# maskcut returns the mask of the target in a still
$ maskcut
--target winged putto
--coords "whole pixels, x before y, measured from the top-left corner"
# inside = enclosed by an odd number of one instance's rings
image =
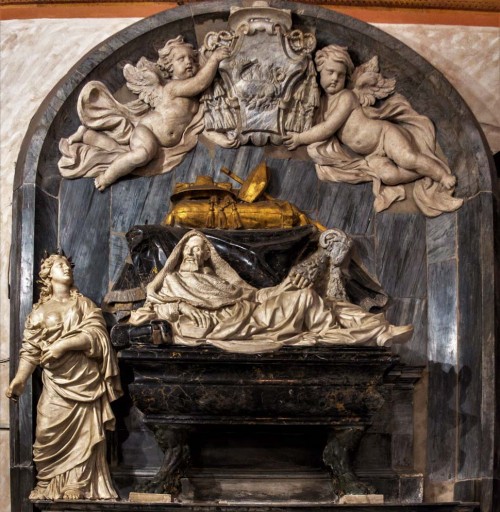
[[[229,48],[219,48],[213,52],[203,67],[199,68],[197,51],[180,36],[166,43],[159,53],[157,63],[142,57],[135,67],[128,63],[123,70],[127,88],[139,98],[126,104],[119,103],[103,83],[94,81],[85,85],[80,94],[77,107],[81,124],[76,133],[60,142],[62,157],[59,162],[60,173],[66,178],[94,177],[96,188],[102,191],[121,177],[133,173],[148,175],[169,171],[181,162],[187,152],[196,145],[198,135],[203,129],[202,113],[199,108],[198,96],[212,83],[221,60],[229,56]]]
[[[375,198],[374,206],[376,211],[382,211],[394,202],[405,198],[404,184],[415,182],[413,189],[413,196],[418,207],[428,216],[436,216],[443,212],[454,211],[462,205],[462,199],[452,197],[456,179],[449,168],[436,154],[436,142],[434,126],[428,118],[417,113],[402,95],[395,93],[396,79],[387,79],[380,74],[377,56],[355,68],[346,48],[334,44],[317,51],[315,61],[324,94],[319,114],[319,123],[302,133],[287,133],[283,143],[291,150],[306,144],[308,153],[315,163],[318,176],[321,180],[354,183],[372,181]]]

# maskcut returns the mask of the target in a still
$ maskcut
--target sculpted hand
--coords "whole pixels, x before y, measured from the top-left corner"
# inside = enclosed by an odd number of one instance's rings
[[[215,50],[212,54],[210,58],[216,60],[214,61],[220,62],[225,59],[229,57],[231,52],[230,48],[223,46],[225,47],[220,47]]]
[[[179,313],[186,316],[195,323],[198,327],[207,328],[209,327],[211,322],[210,318],[206,312],[201,311],[193,306],[192,305],[182,302],[179,305]]]
[[[59,359],[66,351],[63,346],[59,343],[55,343],[49,347],[42,356],[39,362],[43,365],[52,361]]]
[[[441,178],[440,183],[441,187],[442,187],[447,190],[451,190],[456,185],[456,181],[457,181],[455,176],[450,174],[443,174],[445,175]]]
[[[16,377],[15,377],[11,382],[5,393],[8,398],[17,401],[18,397],[23,393],[26,385],[26,382]]]
[[[295,287],[299,289],[303,289],[308,287],[312,285],[312,283],[309,279],[302,275],[298,273],[294,273],[289,276],[290,281]]]
[[[300,142],[299,135],[301,134],[295,133],[289,133],[283,137],[283,143],[287,148],[287,149],[291,151],[302,145]]]
[[[301,275],[297,273],[290,275],[284,280],[280,286],[282,292],[291,291],[299,289],[303,289],[309,287],[311,283],[308,279]]]

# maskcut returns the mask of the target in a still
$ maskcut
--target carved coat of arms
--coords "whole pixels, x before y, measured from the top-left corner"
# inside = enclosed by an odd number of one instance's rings
[[[219,71],[223,79],[216,79],[213,85],[205,94],[203,100],[207,107],[205,111],[205,130],[217,132],[243,144],[250,142],[258,146],[282,143],[282,137],[289,131],[300,132],[312,126],[314,112],[319,103],[319,90],[316,79],[316,73],[311,56],[316,44],[315,36],[297,29],[292,30],[291,11],[276,9],[266,6],[255,5],[249,8],[232,8],[229,20],[229,31],[211,32],[205,36],[204,51],[209,54],[220,46],[229,46],[232,54],[220,64]]]

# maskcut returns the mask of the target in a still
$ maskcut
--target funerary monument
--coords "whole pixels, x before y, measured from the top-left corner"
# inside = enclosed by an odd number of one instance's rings
[[[362,22],[309,5],[258,1],[191,4],[150,17],[120,32],[87,55],[47,99],[37,116],[18,160],[14,198],[15,241],[12,259],[12,380],[7,392],[11,401],[13,510],[262,510],[314,510],[376,505],[383,510],[467,511],[495,509],[495,427],[496,375],[493,242],[494,176],[480,128],[459,95],[433,67],[400,42]],[[442,504],[426,500],[425,486],[453,485],[454,503]],[[417,382],[426,406],[415,408],[414,389]],[[416,449],[425,451],[425,464],[415,462]]]

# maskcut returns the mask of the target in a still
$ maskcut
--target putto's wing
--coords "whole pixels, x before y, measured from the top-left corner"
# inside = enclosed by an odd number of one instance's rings
[[[138,62],[136,67],[130,64],[125,65],[123,72],[126,80],[128,89],[140,97],[138,98],[155,109],[161,96],[161,80],[156,68],[156,64],[143,57]]]
[[[373,58],[357,67],[352,75],[349,86],[357,96],[362,106],[370,106],[374,104],[377,99],[384,99],[395,91],[396,80],[392,78],[384,78],[379,71],[378,57],[374,56]]]

